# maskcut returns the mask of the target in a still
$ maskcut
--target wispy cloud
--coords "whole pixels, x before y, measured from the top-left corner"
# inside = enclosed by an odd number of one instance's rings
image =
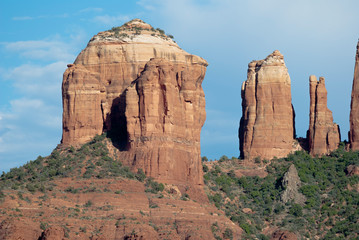
[[[90,7],[88,8],[82,9],[78,11],[78,13],[82,13],[95,12],[102,12],[103,10],[102,8]]]
[[[21,41],[6,43],[2,43],[5,47],[5,49],[9,51],[18,52],[20,55],[29,59],[38,60],[44,60],[48,61],[57,60],[65,60],[74,59],[75,55],[70,51],[72,46],[68,44],[55,37],[48,39],[36,41]]]
[[[94,17],[93,21],[101,23],[105,25],[116,26],[122,25],[123,23],[131,20],[131,17],[127,15],[119,15],[115,16],[105,15],[100,15],[102,16],[98,16]]]
[[[17,21],[26,21],[31,20],[42,19],[59,18],[68,18],[70,15],[66,13],[62,13],[64,14],[52,15],[48,15],[32,16],[18,16],[12,17],[12,20]]]
[[[73,62],[78,51],[78,42],[83,43],[83,37],[81,31],[78,35],[69,36],[66,40],[58,36],[35,41],[22,41],[2,43],[0,47],[3,51],[18,54],[20,64],[14,67],[6,69],[0,68],[0,81],[6,81],[11,83],[17,95],[11,100],[7,106],[3,106],[0,110],[0,170],[7,170],[12,167],[31,159],[28,157],[35,158],[39,154],[47,154],[60,142],[61,136],[62,109],[61,98],[61,89],[62,75],[66,68],[67,63]],[[20,148],[21,150],[14,159],[14,151],[18,152]]]
[[[16,21],[20,21],[33,20],[34,18],[35,17],[25,16],[21,16],[19,17],[13,17],[12,20]]]
[[[140,0],[135,3],[137,4],[147,10],[148,10],[152,11],[156,9],[156,7],[154,5],[156,1]]]

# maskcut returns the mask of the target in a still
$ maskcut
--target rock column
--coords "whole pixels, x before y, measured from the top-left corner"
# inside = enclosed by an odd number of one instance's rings
[[[350,130],[349,135],[350,149],[355,150],[359,150],[359,40],[358,42],[356,54],[356,58],[354,72],[354,76],[352,88],[351,101],[350,122]]]
[[[327,104],[327,91],[325,87],[325,81],[324,77],[319,77],[319,82],[314,75],[311,75],[309,79],[310,89],[310,120],[309,129],[307,133],[307,136],[310,154],[314,156],[319,155],[327,154],[336,149],[337,149],[340,142],[340,130],[337,124],[333,123],[333,119],[332,112],[328,109]]]
[[[275,51],[266,58],[266,59],[249,63],[247,80],[243,83],[241,92],[242,100],[242,115],[239,132],[241,158],[251,160],[256,158],[267,159],[271,159],[274,157],[284,157],[292,151],[295,133],[294,120],[294,111],[291,102],[291,81],[284,60],[283,56],[279,51]]]

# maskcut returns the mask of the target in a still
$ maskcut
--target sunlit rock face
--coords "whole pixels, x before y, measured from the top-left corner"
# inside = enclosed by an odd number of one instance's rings
[[[129,143],[128,152],[135,156],[126,159],[136,159],[133,163],[137,168],[141,168],[151,176],[164,181],[174,181],[202,183],[202,168],[200,154],[200,132],[206,118],[204,94],[201,85],[204,75],[204,68],[200,65],[195,65],[178,63],[174,64],[164,59],[151,59],[146,65],[141,75],[126,91],[126,118]]]
[[[292,151],[295,133],[294,120],[294,111],[291,102],[291,80],[282,54],[278,51],[274,51],[265,60],[253,61],[248,65],[248,73],[247,80],[243,83],[241,92],[242,100],[242,115],[239,132],[241,159],[252,160],[256,158],[267,159],[271,159],[274,157],[284,157]]]
[[[340,133],[339,126],[333,122],[332,112],[328,109],[327,104],[327,91],[325,87],[325,81],[324,77],[319,77],[319,82],[314,75],[311,75],[309,79],[310,93],[310,120],[309,129],[307,133],[307,136],[310,154],[314,156],[319,155],[327,154],[333,151],[338,148],[340,141]]]
[[[356,56],[354,72],[354,76],[352,88],[351,100],[350,121],[350,127],[349,136],[350,148],[353,150],[359,150],[359,40],[358,42]]]
[[[79,55],[73,64],[69,64],[64,74],[62,89],[63,99],[63,128],[62,145],[79,145],[91,140],[96,134],[109,133],[123,154],[123,161],[134,169],[142,168],[146,174],[155,178],[170,182],[189,182],[199,184],[203,184],[200,154],[200,132],[205,120],[205,101],[202,85],[208,63],[202,58],[188,53],[181,49],[177,44],[160,29],[155,29],[137,18],[121,26],[108,31],[98,33],[90,41],[87,46]]]

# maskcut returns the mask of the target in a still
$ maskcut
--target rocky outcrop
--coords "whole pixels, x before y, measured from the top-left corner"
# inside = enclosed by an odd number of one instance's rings
[[[65,237],[65,231],[62,227],[58,226],[53,226],[55,227],[50,227],[48,228],[44,231],[39,239],[40,240],[63,240]]]
[[[285,174],[282,181],[282,184],[285,190],[283,192],[281,196],[281,198],[282,202],[286,203],[289,201],[294,201],[294,203],[300,204],[304,204],[306,200],[305,196],[299,192],[299,188],[301,187],[301,181],[298,175],[297,169],[296,169],[295,165],[292,164],[289,168],[287,172]]]
[[[296,235],[292,232],[291,232],[284,230],[279,230],[275,231],[272,235],[271,240],[296,240],[298,239]]]
[[[294,120],[295,114],[291,102],[291,82],[284,60],[283,56],[279,51],[275,51],[266,58],[266,59],[249,63],[247,80],[243,83],[241,92],[242,100],[242,115],[239,132],[241,158],[250,160],[258,157],[264,159],[271,159],[274,157],[284,157],[292,151],[295,133]]]
[[[319,82],[314,75],[311,75],[309,79],[310,89],[310,120],[309,129],[307,133],[307,136],[310,154],[314,156],[319,155],[327,154],[334,150],[338,148],[340,141],[340,130],[337,124],[333,123],[333,119],[332,112],[328,109],[327,104],[327,91],[325,87],[325,81],[324,77],[319,77]]]
[[[349,165],[346,170],[348,176],[350,176],[359,175],[359,166],[355,165]]]
[[[171,38],[165,35],[163,30],[154,28],[139,19],[135,19],[119,27],[98,34],[91,39],[87,46],[79,55],[73,64],[69,64],[64,74],[62,89],[63,95],[63,128],[62,145],[78,145],[87,142],[97,134],[108,133],[121,151],[122,161],[134,169],[142,168],[147,175],[166,182],[188,182],[202,185],[202,171],[200,155],[200,132],[205,120],[205,102],[203,90],[201,84],[204,79],[207,63],[204,59],[190,54],[181,49]]]
[[[350,145],[350,149],[355,150],[359,150],[359,40],[358,42],[356,56],[355,66],[354,71],[354,76],[352,88],[351,100],[350,121],[349,141]]]

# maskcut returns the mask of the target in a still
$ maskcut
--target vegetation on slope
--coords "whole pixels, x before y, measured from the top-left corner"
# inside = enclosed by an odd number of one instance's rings
[[[147,177],[140,168],[137,173],[132,173],[128,167],[122,165],[121,161],[115,160],[109,156],[109,152],[106,143],[105,135],[98,135],[91,141],[83,145],[78,149],[71,147],[63,149],[55,149],[48,158],[39,156],[37,159],[17,168],[13,168],[7,173],[3,173],[0,178],[0,198],[4,196],[1,190],[7,188],[15,190],[21,189],[31,191],[29,192],[52,190],[53,185],[50,181],[57,178],[70,177],[77,179],[83,179],[96,178],[100,179],[107,178],[121,178],[136,179],[142,182],[146,180],[146,184],[149,188],[148,192],[156,193],[163,190],[164,186]]]
[[[346,152],[343,144],[339,149],[328,156],[314,158],[302,151],[290,155],[286,158],[272,160],[267,167],[268,174],[265,178],[253,177],[237,177],[234,170],[241,167],[240,160],[221,160],[212,165],[211,169],[204,163],[204,169],[205,173],[204,177],[209,199],[220,209],[224,211],[229,218],[240,226],[246,233],[246,238],[270,239],[264,234],[267,227],[284,229],[294,232],[303,237],[314,239],[314,236],[318,236],[322,239],[359,239],[359,194],[356,189],[359,185],[359,176],[346,176],[346,170],[349,165],[359,165],[359,152]],[[281,200],[281,195],[284,190],[282,184],[283,176],[291,164],[295,165],[302,183],[300,190],[307,198],[306,202],[303,206],[292,202],[284,204]]]
[[[345,171],[349,165],[359,165],[359,152],[346,152],[343,144],[339,149],[328,156],[314,158],[302,151],[290,155],[286,158],[272,160],[266,167],[268,174],[265,178],[247,176],[239,177],[236,171],[244,166],[240,160],[223,157],[218,161],[208,164],[204,163],[203,168],[205,173],[204,178],[209,199],[219,209],[223,210],[228,217],[245,231],[245,239],[269,239],[268,230],[276,228],[292,231],[303,237],[311,239],[318,235],[321,239],[359,239],[359,194],[357,190],[359,186],[359,176],[348,176]],[[43,192],[51,191],[54,186],[51,180],[67,177],[75,179],[102,178],[122,178],[135,179],[145,183],[147,187],[146,192],[153,193],[163,192],[164,186],[146,177],[141,169],[136,173],[131,172],[129,168],[122,165],[120,161],[111,158],[107,146],[105,136],[101,134],[88,143],[77,149],[71,147],[63,149],[57,148],[47,157],[39,157],[21,167],[11,169],[8,173],[3,173],[0,178],[0,200],[4,195],[1,189],[11,189],[32,192],[38,191]],[[281,200],[281,195],[284,190],[282,184],[283,176],[291,164],[295,165],[302,183],[300,190],[307,198],[306,203],[302,205],[291,202],[284,204]],[[212,226],[213,235],[219,238],[216,234],[216,226]],[[65,190],[72,193],[77,190],[69,188]],[[230,240],[231,232],[227,231],[226,236]],[[261,161],[257,160],[259,166]]]

